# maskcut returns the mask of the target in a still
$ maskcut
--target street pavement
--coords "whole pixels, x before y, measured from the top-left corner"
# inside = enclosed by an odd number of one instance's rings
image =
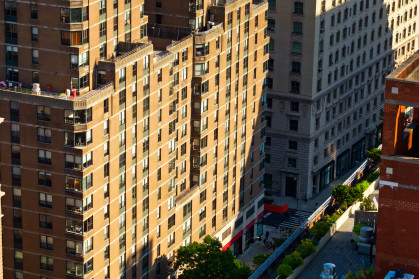
[[[287,212],[288,212],[289,215],[287,219],[286,217],[286,213],[269,213],[264,216],[263,224],[268,226],[272,226],[274,229],[277,225],[279,226],[287,228],[292,229],[298,228],[303,222],[305,222],[312,213],[313,212],[309,212],[290,208]]]

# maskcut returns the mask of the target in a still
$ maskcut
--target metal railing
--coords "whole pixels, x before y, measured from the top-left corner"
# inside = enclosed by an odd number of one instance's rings
[[[323,204],[319,206],[313,214],[295,231],[265,262],[248,278],[251,279],[261,278],[268,270],[279,258],[282,253],[301,235],[318,216],[322,214],[325,209],[332,203],[333,199],[331,195]]]
[[[333,197],[331,195],[326,201],[315,210],[308,218],[276,251],[248,278],[251,279],[258,279],[263,277],[268,272],[275,272],[275,269],[269,270],[274,263],[278,260],[280,256],[310,225],[313,222],[330,206],[333,201]],[[370,163],[372,159],[367,158],[352,174],[349,178],[344,181],[343,185],[349,185],[357,179],[359,173],[365,170]],[[381,145],[377,148],[381,149]]]

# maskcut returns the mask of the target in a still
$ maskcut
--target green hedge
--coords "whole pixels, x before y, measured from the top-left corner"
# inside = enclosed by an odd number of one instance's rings
[[[352,232],[359,236],[360,235],[360,231],[362,227],[367,226],[361,223],[357,223],[356,226],[355,224],[352,231],[354,231]]]
[[[368,175],[367,180],[370,183],[374,182],[380,175],[380,172],[378,171],[376,171]]]
[[[291,269],[296,269],[296,268],[304,263],[304,261],[299,252],[295,251],[294,252],[286,256],[282,262],[282,264],[290,265],[289,266],[293,268]]]
[[[329,231],[331,224],[328,223],[323,221],[317,221],[310,230],[309,232],[311,236],[315,237],[320,239],[322,237]]]
[[[312,254],[316,252],[316,248],[311,239],[304,239],[300,242],[302,243],[296,248],[296,251],[300,253],[300,254],[303,259]]]
[[[257,266],[259,266],[267,260],[271,255],[272,254],[260,254],[256,255],[253,259],[253,264]]]
[[[363,198],[363,194],[368,188],[370,184],[371,183],[367,181],[363,181],[359,183],[352,187],[347,186],[342,184],[337,186],[332,190],[332,194],[333,198],[335,198],[337,203],[343,208],[349,207],[350,206],[356,202],[362,200]]]
[[[279,277],[279,279],[285,279],[293,273],[293,271],[292,267],[286,264],[280,264],[277,269],[277,273]]]

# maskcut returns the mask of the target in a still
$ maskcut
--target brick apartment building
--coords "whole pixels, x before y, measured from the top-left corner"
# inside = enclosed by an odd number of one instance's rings
[[[386,80],[383,134],[383,141],[381,161],[381,168],[378,217],[377,226],[377,245],[375,267],[375,278],[384,278],[389,270],[403,269],[406,273],[419,275],[419,247],[418,236],[419,226],[417,221],[419,217],[419,128],[419,52],[417,52],[388,76]]]
[[[41,0],[36,2],[2,1],[0,31],[0,80],[10,84],[10,88],[0,88],[0,116],[6,120],[0,125],[1,183],[6,196],[2,199],[5,278],[165,278],[173,272],[170,267],[178,247],[201,239],[207,234],[217,237],[226,248],[231,246],[235,254],[241,253],[245,243],[258,233],[257,224],[263,210],[265,121],[263,115],[266,104],[263,85],[268,67],[267,2],[245,0],[227,1],[188,0],[170,1],[117,0],[75,1]]]

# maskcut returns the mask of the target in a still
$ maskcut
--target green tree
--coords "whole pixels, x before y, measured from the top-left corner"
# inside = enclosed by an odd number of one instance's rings
[[[350,198],[348,202],[348,206],[352,205],[353,203],[357,201],[362,200],[363,196],[363,191],[364,193],[363,186],[365,184],[358,183],[360,184],[355,185],[354,187],[350,187],[349,190],[349,194]],[[367,182],[366,182],[367,184],[369,183]]]
[[[179,270],[182,274],[178,277],[182,279],[206,278],[210,279],[211,278],[225,279],[234,278],[247,278],[251,275],[250,268],[239,262],[229,250],[225,251],[221,251],[222,245],[218,240],[207,235],[201,243],[193,242],[186,246],[181,246],[176,253],[176,259],[174,265],[175,269]]]
[[[349,206],[351,198],[349,194],[349,187],[346,185],[341,184],[332,189],[332,195],[333,197],[340,206],[344,205],[344,204]]]
[[[376,211],[375,205],[371,200],[370,198],[366,197],[364,197],[362,201],[360,206],[360,210],[365,211]]]
[[[376,148],[374,147],[367,151],[367,157],[374,161],[375,162],[379,162],[380,160],[381,153],[381,149]]]

